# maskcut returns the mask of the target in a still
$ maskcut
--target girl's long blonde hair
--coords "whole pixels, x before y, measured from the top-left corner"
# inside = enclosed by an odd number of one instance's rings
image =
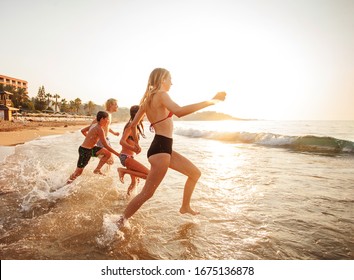
[[[145,109],[147,105],[150,106],[153,96],[161,89],[162,81],[167,78],[170,74],[169,71],[163,68],[155,68],[151,73],[149,77],[148,84],[144,95],[140,102],[140,105],[145,107]]]

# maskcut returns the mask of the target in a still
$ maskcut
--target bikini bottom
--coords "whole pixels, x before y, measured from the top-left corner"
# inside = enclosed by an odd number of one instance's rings
[[[129,158],[134,158],[133,156],[129,155],[128,155],[121,153],[119,157],[121,163],[125,168],[126,166],[126,159]]]
[[[173,139],[161,135],[155,134],[155,136],[153,140],[147,153],[147,156],[148,158],[153,155],[161,153],[167,153],[171,155],[172,153],[172,149]]]

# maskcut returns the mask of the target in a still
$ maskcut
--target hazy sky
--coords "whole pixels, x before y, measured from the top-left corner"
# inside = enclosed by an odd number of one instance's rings
[[[58,1],[44,0],[2,0],[0,4],[1,15],[0,74],[28,80],[30,96],[36,96],[40,86],[44,85],[47,92],[72,100],[78,97],[85,103],[91,100],[97,104],[103,104],[107,98],[116,97],[120,106],[129,107],[139,102],[145,90],[149,74],[155,67],[164,67],[171,71],[173,84],[170,94],[178,104],[185,105],[211,98],[218,91],[227,91],[227,101],[210,109],[246,118],[281,119],[354,119],[354,1],[350,0],[192,0],[62,0]]]

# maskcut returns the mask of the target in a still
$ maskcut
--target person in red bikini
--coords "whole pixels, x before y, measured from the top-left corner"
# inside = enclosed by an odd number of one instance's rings
[[[226,96],[226,92],[219,92],[210,100],[184,106],[180,106],[171,99],[168,92],[172,85],[171,76],[168,70],[161,68],[156,68],[150,74],[146,91],[141,101],[139,110],[135,116],[131,124],[132,133],[135,144],[135,150],[138,154],[141,150],[138,141],[138,135],[137,126],[144,117],[146,115],[151,124],[151,128],[155,130],[155,136],[147,153],[148,159],[151,166],[142,191],[130,201],[121,217],[117,223],[120,226],[124,225],[124,221],[130,218],[147,200],[151,198],[163,179],[169,167],[187,176],[187,180],[185,184],[182,205],[180,209],[181,214],[189,213],[196,216],[199,212],[192,209],[190,205],[191,197],[197,182],[201,174],[200,170],[188,159],[172,149],[173,122],[172,115],[180,117],[190,114],[207,107],[215,104],[220,101],[224,101]]]

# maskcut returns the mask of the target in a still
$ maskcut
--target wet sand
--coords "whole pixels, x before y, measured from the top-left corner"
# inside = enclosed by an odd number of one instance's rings
[[[74,132],[82,128],[91,123],[91,120],[79,120],[75,121],[30,121],[22,122],[0,121],[0,146],[12,146],[24,143],[35,139],[44,136],[52,135],[61,134],[68,132]]]

